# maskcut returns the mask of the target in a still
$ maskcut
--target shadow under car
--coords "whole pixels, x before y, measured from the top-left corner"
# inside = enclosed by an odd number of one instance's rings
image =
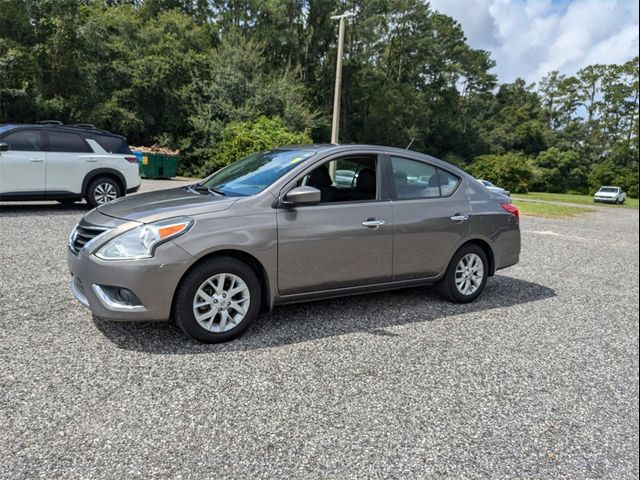
[[[103,334],[118,347],[123,349],[158,354],[188,354],[239,351],[275,347],[351,333],[364,332],[375,335],[398,336],[384,328],[419,322],[428,322],[454,315],[484,311],[547,299],[557,296],[553,289],[539,284],[497,274],[489,281],[484,294],[473,303],[465,304],[454,304],[440,298],[433,287],[419,287],[295,304],[278,306],[272,312],[262,314],[242,337],[229,343],[212,345],[204,344],[190,339],[169,322],[118,322],[94,318],[94,323]]]

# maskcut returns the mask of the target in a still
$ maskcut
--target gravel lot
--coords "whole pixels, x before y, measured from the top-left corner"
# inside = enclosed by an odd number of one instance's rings
[[[601,209],[572,220],[524,218],[522,262],[492,278],[483,296],[473,305],[459,306],[444,302],[431,290],[422,288],[283,307],[262,316],[244,337],[230,344],[209,346],[193,343],[170,325],[97,322],[70,295],[65,255],[67,234],[87,208],[80,206],[0,203],[0,376],[0,478],[348,478],[638,478],[638,211]],[[144,189],[167,188],[177,182],[145,181]]]

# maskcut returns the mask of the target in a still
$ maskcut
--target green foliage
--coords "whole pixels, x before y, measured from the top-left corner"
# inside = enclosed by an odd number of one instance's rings
[[[501,155],[485,155],[477,157],[473,163],[468,168],[469,172],[477,178],[485,179],[514,193],[526,193],[529,189],[529,185],[533,176],[530,167],[528,166],[524,155],[516,153],[508,153]]]
[[[471,170],[507,171],[503,177],[518,189],[534,188],[557,192],[585,192],[611,182],[638,194],[638,57],[620,65],[589,65],[570,77],[552,71],[535,86],[520,79],[499,86],[491,69],[496,65],[488,52],[471,48],[459,23],[433,10],[424,0],[266,0],[0,0],[0,122],[30,122],[49,118],[71,123],[88,122],[127,136],[131,144],[161,143],[182,150],[182,173],[199,174],[216,167],[221,143],[229,140],[231,126],[260,124],[259,117],[278,118],[286,132],[308,132],[315,142],[329,141],[335,73],[337,23],[329,17],[337,11],[356,10],[346,29],[340,135],[341,142],[392,145],[429,153]],[[503,165],[515,160],[519,174],[512,178],[514,168]],[[251,136],[260,133],[247,127],[240,130]],[[500,177],[486,176],[505,186]]]
[[[279,146],[295,144],[308,144],[312,142],[308,131],[296,132],[289,130],[281,119],[261,116],[256,121],[236,122],[228,124],[222,133],[222,139],[218,144],[214,153],[201,168],[198,173],[202,176],[206,176],[214,171],[254,152],[274,148]]]
[[[579,154],[574,151],[562,151],[555,146],[542,152],[534,159],[529,163],[532,167],[533,177],[530,187],[531,190],[555,193],[570,192],[587,194],[588,190],[585,186],[587,182],[587,169]]]

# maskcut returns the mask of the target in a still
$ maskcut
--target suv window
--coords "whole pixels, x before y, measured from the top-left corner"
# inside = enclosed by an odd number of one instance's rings
[[[393,176],[396,195],[396,199],[433,198],[450,195],[455,189],[460,179],[456,176],[432,165],[418,161],[397,157],[391,157]]]
[[[114,136],[91,134],[89,134],[85,137],[95,140],[103,149],[109,153],[118,154],[132,154],[126,141],[122,138]]]
[[[42,151],[42,136],[40,131],[36,130],[18,130],[18,131],[5,135],[1,140],[1,141],[10,145],[10,150],[21,151]]]
[[[49,139],[47,151],[56,152],[93,152],[89,146],[79,134],[49,130]]]

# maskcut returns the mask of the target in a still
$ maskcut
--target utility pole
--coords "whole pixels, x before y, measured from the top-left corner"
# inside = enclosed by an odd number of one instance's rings
[[[343,58],[344,38],[345,18],[351,17],[355,15],[355,13],[346,12],[341,15],[332,16],[331,20],[339,20],[339,32],[336,65],[336,75],[334,93],[333,113],[332,124],[331,143],[335,144],[339,143],[339,124],[341,97],[342,66]]]

